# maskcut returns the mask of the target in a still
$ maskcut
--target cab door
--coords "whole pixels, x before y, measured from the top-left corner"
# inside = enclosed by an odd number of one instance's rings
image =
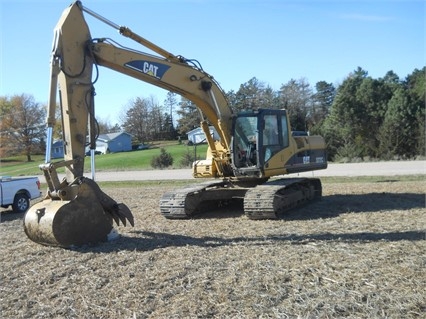
[[[268,162],[272,160],[276,160],[276,155],[289,146],[289,134],[287,118],[285,110],[263,110],[259,115],[260,129],[261,135],[260,133],[261,151],[261,159],[260,159],[266,169],[268,166]]]

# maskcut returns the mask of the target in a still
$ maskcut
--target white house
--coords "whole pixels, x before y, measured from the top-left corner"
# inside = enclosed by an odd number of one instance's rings
[[[206,143],[207,142],[206,137],[201,127],[192,130],[188,132],[187,131],[188,141],[193,143],[194,144]],[[213,126],[209,126],[210,133],[212,137],[215,141],[220,139],[218,134],[216,130]]]

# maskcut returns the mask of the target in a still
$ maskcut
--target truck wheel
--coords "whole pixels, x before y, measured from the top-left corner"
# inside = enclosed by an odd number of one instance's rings
[[[24,213],[29,209],[30,203],[29,199],[27,195],[23,193],[18,193],[20,194],[16,194],[14,200],[12,207],[14,212],[17,213]]]

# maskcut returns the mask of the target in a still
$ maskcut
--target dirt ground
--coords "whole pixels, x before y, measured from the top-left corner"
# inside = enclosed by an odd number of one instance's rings
[[[290,212],[278,220],[253,221],[246,218],[239,206],[232,206],[209,212],[190,220],[166,220],[159,213],[158,202],[164,192],[175,187],[169,183],[129,188],[104,188],[105,192],[118,201],[126,203],[135,215],[135,227],[118,227],[121,237],[115,241],[73,249],[47,247],[31,242],[23,232],[22,215],[3,210],[1,214],[0,233],[0,317],[5,318],[344,318],[424,318],[426,311],[426,239],[425,181],[400,181],[396,178],[386,181],[347,183],[323,183],[323,200]]]

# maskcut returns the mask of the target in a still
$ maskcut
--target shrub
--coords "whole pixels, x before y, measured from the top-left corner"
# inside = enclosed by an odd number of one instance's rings
[[[166,151],[164,148],[161,148],[160,151],[161,152],[160,155],[153,157],[151,161],[151,166],[154,168],[160,168],[160,169],[168,167],[173,165],[173,158],[171,154],[167,152]]]
[[[192,167],[193,162],[196,160],[197,160],[201,159],[201,155],[200,157],[198,154],[196,159],[195,158],[194,152],[193,152],[188,149],[187,150],[187,151],[182,157],[179,163],[180,165],[180,167]]]
[[[346,163],[350,162],[354,159],[357,158],[361,158],[362,150],[356,144],[352,143],[348,143],[338,148],[338,149],[334,158],[334,161],[340,163]]]

